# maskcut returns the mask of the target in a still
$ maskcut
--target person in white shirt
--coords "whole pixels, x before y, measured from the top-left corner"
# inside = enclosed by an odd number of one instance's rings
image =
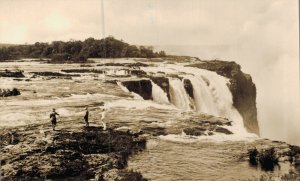
[[[106,130],[106,123],[104,121],[106,114],[106,108],[104,107],[101,108],[101,113],[98,113],[101,115],[101,119],[100,119],[102,123],[103,129],[104,130]]]

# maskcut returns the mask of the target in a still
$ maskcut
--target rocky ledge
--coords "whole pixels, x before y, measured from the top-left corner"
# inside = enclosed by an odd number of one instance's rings
[[[91,126],[86,128],[81,126],[76,127],[73,122],[73,127],[65,126],[61,129],[53,132],[48,124],[32,125],[13,128],[4,128],[0,130],[1,140],[0,138],[1,152],[2,178],[5,180],[41,180],[50,179],[73,180],[121,180],[126,181],[145,180],[140,173],[126,169],[128,157],[132,154],[145,148],[146,140],[139,137],[139,135],[128,132],[117,131],[112,129],[104,130],[100,127]],[[72,125],[72,123],[64,123],[64,125]]]
[[[0,97],[17,96],[21,94],[19,90],[15,88],[11,89],[13,90],[7,89],[0,89]]]
[[[266,139],[260,139],[249,144],[253,146],[248,149],[247,155],[245,155],[251,166],[260,168],[264,171],[270,172],[281,168],[282,164],[288,165],[289,169],[289,173],[282,176],[275,180],[300,180],[300,147],[298,146],[288,144],[284,142],[278,141],[274,141]],[[266,179],[263,177],[259,180],[274,180],[276,179]]]
[[[15,71],[11,71],[6,69],[7,70],[1,71],[0,72],[0,77],[10,77],[21,78],[25,77],[23,73],[23,71],[19,70]]]

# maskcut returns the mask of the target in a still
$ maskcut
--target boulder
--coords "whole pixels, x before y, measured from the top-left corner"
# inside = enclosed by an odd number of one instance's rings
[[[205,133],[206,129],[201,127],[194,127],[190,128],[187,128],[183,129],[183,131],[186,135],[197,136],[205,135]]]
[[[225,128],[221,127],[219,127],[217,126],[214,131],[216,132],[223,133],[229,135],[230,134],[234,134],[232,132]]]
[[[0,89],[0,97],[4,97],[15,96],[21,95],[20,91],[18,89],[14,88],[12,90],[8,89]]]

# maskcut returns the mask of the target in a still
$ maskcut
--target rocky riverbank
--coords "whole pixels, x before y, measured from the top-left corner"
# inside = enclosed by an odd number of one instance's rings
[[[117,131],[112,129],[104,130],[100,126],[82,127],[73,123],[65,123],[61,123],[57,131],[52,131],[49,124],[45,124],[31,125],[13,128],[4,128],[0,130],[1,140],[1,152],[2,178],[5,180],[42,180],[47,179],[90,180],[145,180],[140,173],[135,172],[126,169],[128,157],[134,153],[143,150],[145,147],[146,140],[139,137],[139,135],[128,132]]]

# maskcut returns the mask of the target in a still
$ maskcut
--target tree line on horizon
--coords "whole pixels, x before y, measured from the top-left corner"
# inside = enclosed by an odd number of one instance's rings
[[[37,42],[33,44],[29,45],[16,45],[4,46],[0,47],[0,61],[17,59],[24,58],[48,58],[54,61],[60,62],[61,61],[66,61],[83,62],[90,58],[133,58],[135,57],[146,58],[165,57],[166,55],[164,51],[154,52],[153,47],[149,46],[139,46],[131,45],[122,41],[123,40],[118,40],[111,36],[103,39],[98,40],[93,38],[89,38],[83,41],[72,40],[64,42],[65,41],[54,41],[51,43],[45,43]]]

